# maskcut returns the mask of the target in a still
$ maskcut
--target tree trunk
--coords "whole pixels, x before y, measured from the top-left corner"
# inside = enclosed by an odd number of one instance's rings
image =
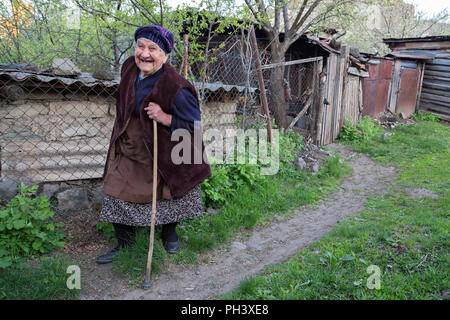
[[[284,76],[285,66],[281,67],[276,67],[271,69],[270,76],[270,82],[269,86],[270,90],[270,109],[273,111],[276,124],[277,124],[278,128],[287,128],[287,121],[286,117],[287,111],[287,105],[285,101],[283,80]],[[271,63],[276,63],[285,62],[284,52],[281,52],[281,48],[279,48],[279,44],[273,44],[271,47],[272,60]]]

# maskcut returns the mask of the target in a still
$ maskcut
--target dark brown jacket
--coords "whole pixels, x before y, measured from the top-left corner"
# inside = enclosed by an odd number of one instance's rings
[[[181,142],[175,141],[171,141],[171,132],[170,128],[158,123],[157,137],[158,141],[158,170],[161,176],[170,188],[171,195],[176,198],[186,195],[192,188],[201,183],[212,174],[209,164],[203,160],[204,148],[204,144],[202,139],[201,148],[201,164],[194,164],[194,134],[191,134],[191,161],[189,165],[184,163],[176,165],[172,162],[171,157],[172,148]],[[115,141],[125,129],[129,119],[135,108],[135,81],[139,71],[133,55],[126,60],[122,66],[121,75],[121,79],[116,99],[116,116],[104,171],[103,178],[105,177],[109,166],[113,159],[115,152]],[[179,89],[185,88],[189,89],[198,101],[198,97],[195,88],[168,63],[164,64],[164,72],[159,78],[150,94],[142,101],[142,106],[147,106],[149,102],[154,102],[160,105],[161,109],[166,113],[173,114],[172,104]],[[144,142],[149,151],[149,156],[152,157],[153,151],[153,121],[149,119],[143,107],[141,107],[140,120],[142,128],[142,134]],[[202,134],[200,129],[195,134]]]

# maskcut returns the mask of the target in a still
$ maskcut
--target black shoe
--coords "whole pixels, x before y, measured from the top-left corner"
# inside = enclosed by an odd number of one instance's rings
[[[118,254],[119,254],[120,250],[120,246],[117,246],[108,253],[104,255],[97,257],[96,261],[98,264],[102,264],[111,263]]]
[[[179,248],[179,241],[177,240],[175,241],[171,241],[173,242],[167,241],[163,241],[163,244],[165,249],[169,254],[173,254],[177,252],[178,252]]]

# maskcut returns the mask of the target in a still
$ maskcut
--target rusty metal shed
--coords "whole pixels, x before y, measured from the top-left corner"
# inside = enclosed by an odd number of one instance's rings
[[[450,35],[445,36],[425,37],[421,38],[387,39],[382,40],[388,45],[395,55],[409,56],[409,55],[425,57],[425,66],[422,73],[423,80],[421,88],[418,89],[419,97],[416,110],[428,111],[438,115],[442,120],[450,121]]]
[[[367,115],[373,118],[377,118],[377,115],[385,111],[388,101],[392,78],[392,70],[393,62],[391,58],[377,57],[368,61],[367,66],[369,77],[363,80],[363,116]]]

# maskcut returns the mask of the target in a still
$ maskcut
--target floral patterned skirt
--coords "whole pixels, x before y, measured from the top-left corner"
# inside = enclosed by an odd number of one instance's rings
[[[184,197],[176,199],[163,199],[157,200],[155,220],[155,225],[166,224],[176,222],[183,220],[196,218],[202,216],[203,210],[201,188],[200,184],[188,192]],[[133,226],[151,226],[152,203],[139,204],[118,199],[105,194],[99,218],[100,221],[123,224]]]

